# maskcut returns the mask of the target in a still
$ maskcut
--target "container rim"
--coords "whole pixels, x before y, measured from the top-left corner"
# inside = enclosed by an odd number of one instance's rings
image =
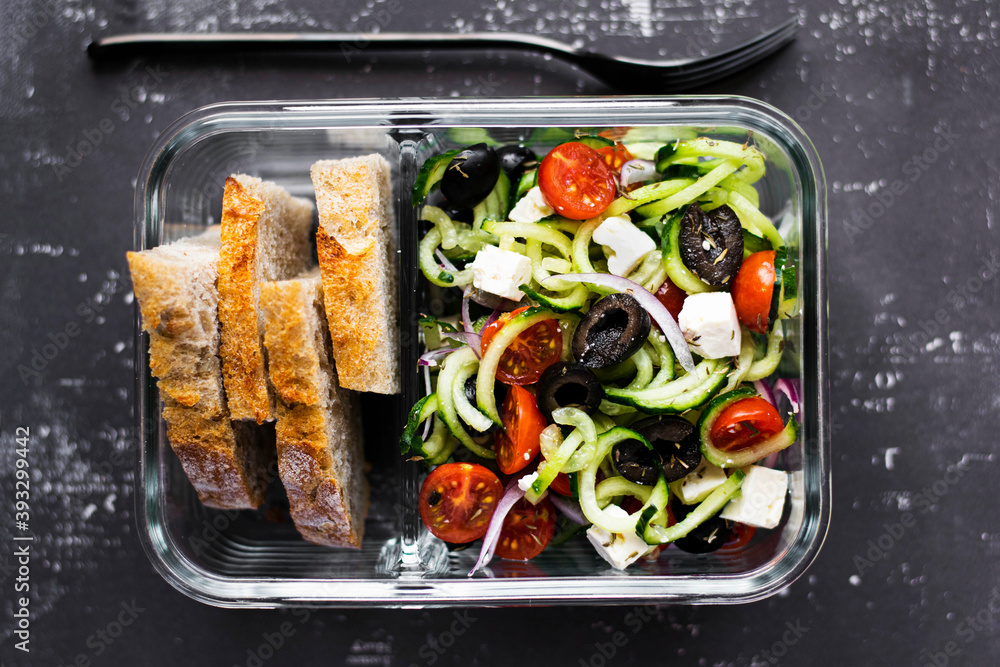
[[[136,518],[141,542],[155,569],[173,586],[193,599],[221,607],[266,608],[291,606],[408,607],[666,603],[702,604],[741,603],[764,599],[795,581],[816,559],[828,532],[831,509],[831,448],[827,324],[827,211],[825,174],[816,149],[801,127],[788,115],[763,101],[741,96],[707,96],[640,96],[425,99],[407,98],[223,102],[197,108],[172,123],[158,136],[142,161],[136,186],[134,248],[141,251],[154,245],[159,232],[159,204],[149,193],[158,192],[173,152],[193,139],[217,132],[322,128],[405,127],[409,129],[456,127],[647,125],[744,126],[767,135],[786,151],[804,193],[801,231],[813,241],[802,245],[803,259],[811,264],[806,279],[814,309],[802,313],[804,395],[814,401],[815,433],[803,445],[811,451],[809,483],[814,484],[816,507],[805,513],[800,535],[804,544],[796,560],[778,573],[773,565],[789,552],[787,547],[766,565],[740,574],[618,576],[613,595],[587,590],[593,576],[534,577],[519,579],[426,579],[403,572],[393,579],[292,579],[223,577],[203,569],[174,549],[163,523],[155,521],[164,491],[155,455],[154,423],[158,423],[158,398],[148,385],[148,342],[135,304],[135,427],[141,438],[137,466]]]

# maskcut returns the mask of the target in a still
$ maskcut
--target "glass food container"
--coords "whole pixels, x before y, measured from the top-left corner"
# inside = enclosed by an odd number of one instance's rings
[[[135,192],[135,248],[144,249],[197,232],[201,226],[219,222],[225,176],[238,171],[275,181],[297,196],[314,197],[309,171],[313,161],[378,152],[392,164],[401,266],[402,394],[395,396],[364,396],[363,408],[372,493],[362,550],[323,548],[303,541],[288,518],[281,485],[273,484],[264,507],[255,511],[220,511],[201,506],[167,441],[154,377],[150,376],[146,338],[136,316],[137,358],[136,421],[141,438],[137,498],[141,540],[156,569],[174,586],[194,599],[226,607],[349,606],[417,607],[573,604],[732,603],[763,599],[794,581],[818,555],[830,519],[830,429],[828,388],[826,266],[826,186],[820,161],[811,142],[791,118],[764,103],[740,97],[606,97],[582,98],[340,100],[217,104],[191,112],[161,133],[144,160]],[[776,467],[789,471],[790,498],[778,529],[760,532],[740,549],[696,556],[670,547],[656,560],[641,560],[623,572],[613,570],[581,535],[524,563],[495,558],[485,571],[467,577],[480,547],[455,550],[429,535],[420,521],[416,500],[424,465],[400,458],[398,441],[408,410],[424,391],[419,370],[418,312],[430,306],[417,263],[418,223],[408,194],[421,162],[430,155],[481,141],[529,144],[541,155],[556,142],[550,129],[627,132],[628,140],[663,144],[682,136],[701,135],[744,142],[749,136],[767,157],[767,173],[758,184],[762,211],[779,225],[800,265],[801,314],[789,332],[780,372],[802,380],[799,442],[780,454]]]

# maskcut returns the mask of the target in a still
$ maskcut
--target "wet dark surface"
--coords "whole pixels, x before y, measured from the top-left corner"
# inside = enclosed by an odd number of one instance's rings
[[[4,665],[332,664],[342,665],[668,664],[994,664],[1000,655],[998,585],[997,431],[1000,423],[997,207],[1000,76],[1000,18],[988,2],[944,9],[930,3],[810,3],[799,40],[767,62],[702,92],[746,95],[766,100],[799,120],[822,156],[829,186],[829,289],[834,481],[833,520],[825,547],[804,577],[767,601],[735,607],[587,608],[433,611],[235,611],[210,608],[177,593],[152,569],[138,542],[134,518],[132,312],[124,254],[131,246],[133,182],[146,147],[170,122],[195,107],[222,100],[400,96],[492,96],[599,94],[613,92],[559,61],[511,53],[390,56],[362,51],[325,57],[190,57],[93,64],[83,51],[92,36],[136,30],[248,30],[331,29],[364,32],[376,24],[387,30],[524,30],[650,57],[717,48],[780,22],[790,10],[780,2],[642,0],[565,3],[348,3],[236,1],[224,12],[196,0],[140,2],[5,3],[0,12],[0,489],[5,505],[0,533],[0,661]],[[13,521],[17,427],[29,428],[31,477],[30,654],[15,648],[17,577]],[[82,141],[93,146],[85,156],[73,154]]]

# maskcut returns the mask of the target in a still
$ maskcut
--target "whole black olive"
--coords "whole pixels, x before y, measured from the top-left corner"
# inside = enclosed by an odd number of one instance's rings
[[[686,536],[675,541],[674,544],[683,551],[695,554],[702,554],[714,552],[727,543],[732,537],[732,524],[716,515],[690,531]],[[671,505],[672,513],[678,522],[682,521],[697,505],[686,505],[674,501]]]
[[[650,333],[651,323],[649,315],[632,295],[625,293],[617,293],[605,297],[595,303],[583,318],[574,335],[572,349],[575,358],[581,365],[597,369],[606,368],[622,362],[641,348]]]
[[[661,416],[640,421],[630,427],[648,440],[661,461],[662,468],[667,482],[679,480],[695,470],[701,461],[700,440],[694,425],[682,417],[674,416]]]
[[[463,150],[448,164],[441,182],[441,190],[447,200],[456,208],[471,208],[480,202],[490,193],[497,181],[500,171],[500,161],[495,150],[484,143],[479,143]]]
[[[720,286],[729,284],[738,271],[742,262],[743,250],[743,238],[742,227],[736,213],[726,204],[707,214],[696,204],[691,204],[681,218],[679,240],[681,257],[685,266],[709,285]]]
[[[526,170],[537,166],[538,162],[536,154],[526,147],[513,145],[506,145],[496,150],[502,165],[501,166],[514,186]]]
[[[616,471],[627,480],[637,484],[649,486],[655,485],[660,475],[660,467],[658,458],[655,452],[647,448],[645,444],[636,439],[622,441],[612,448],[612,462]]]
[[[573,407],[578,408],[589,414],[598,408],[604,395],[600,382],[594,373],[589,369],[580,365],[558,362],[545,369],[538,382],[537,389],[538,406],[546,416],[551,416],[551,412],[561,407]]]

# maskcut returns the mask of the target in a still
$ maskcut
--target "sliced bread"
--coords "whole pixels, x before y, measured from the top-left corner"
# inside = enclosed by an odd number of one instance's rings
[[[261,286],[260,306],[265,320],[265,347],[268,355],[269,373],[277,398],[277,444],[279,473],[288,495],[291,515],[298,530],[306,540],[322,545],[360,548],[369,501],[369,488],[365,475],[360,413],[357,395],[340,387],[330,359],[329,339],[324,313],[322,285],[318,269],[298,279],[266,283]]]
[[[268,481],[267,471],[274,456],[274,438],[269,439],[265,429],[232,424],[226,404],[219,359],[218,293],[217,288],[220,242],[220,226],[213,226],[200,235],[144,251],[128,253],[128,262],[144,330],[149,334],[150,371],[157,377],[169,442],[203,503],[212,507],[237,509],[258,507],[263,501]]]
[[[219,268],[219,319],[222,329],[221,350],[225,390],[233,419],[252,419],[259,423],[275,417],[273,396],[268,381],[263,343],[263,324],[258,307],[261,282],[290,279],[306,269],[310,263],[311,249],[309,234],[313,217],[313,205],[307,200],[293,197],[278,185],[245,175],[227,177],[224,191]]]
[[[315,191],[320,224],[317,236],[317,249],[322,275],[326,313],[340,386],[359,391],[392,394],[399,392],[398,260],[393,229],[392,189],[389,164],[382,156],[374,154],[367,156],[337,160],[320,161],[312,165],[311,175]]]

